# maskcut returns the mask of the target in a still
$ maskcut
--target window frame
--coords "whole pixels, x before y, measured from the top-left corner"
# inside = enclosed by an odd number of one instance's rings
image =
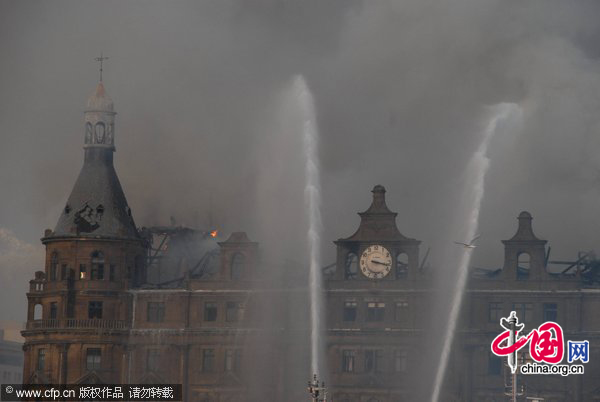
[[[358,313],[358,302],[354,300],[345,300],[344,303],[342,320],[345,322],[355,322],[357,321]],[[352,320],[348,318],[351,316]]]
[[[215,349],[211,348],[204,348],[206,349],[202,349],[202,372],[206,372],[206,373],[215,371],[215,367],[216,355]]]
[[[527,324],[531,322],[534,318],[533,313],[533,303],[529,302],[517,302],[512,304],[512,311],[516,311],[519,322]]]
[[[203,321],[208,322],[216,322],[218,318],[218,303],[215,301],[206,301],[205,303],[204,301],[203,317]]]
[[[104,271],[105,259],[104,255],[102,251],[94,251],[91,255],[91,263],[90,276],[90,280],[104,280]]]
[[[37,350],[37,356],[36,365],[37,371],[44,371],[45,369],[46,350],[45,348],[41,348]]]
[[[163,302],[147,301],[147,322],[159,323],[164,321],[165,313],[165,303]]]
[[[58,302],[50,302],[49,311],[49,318],[52,319],[57,319],[58,317]]]
[[[244,303],[239,301],[227,301],[226,304],[225,318],[226,322],[238,322],[243,320],[244,313],[245,309],[244,307]]]
[[[356,370],[356,350],[352,349],[343,349],[342,352],[342,372],[347,373],[354,373]]]
[[[364,352],[364,372],[369,373],[379,373],[382,371],[383,359],[383,349],[366,349]]]
[[[407,372],[408,368],[408,351],[405,349],[397,349],[395,350],[394,351],[394,372],[397,373],[403,373]]]
[[[238,348],[234,349],[225,349],[224,366],[224,371],[227,372],[239,373],[241,368],[241,349]]]
[[[103,315],[103,301],[88,301],[88,319],[102,319]]]
[[[55,281],[57,280],[58,260],[59,257],[57,252],[55,251],[51,254],[51,258],[49,270],[49,280],[51,281]]]
[[[86,371],[96,371],[101,369],[102,363],[102,352],[101,348],[86,348]]]
[[[394,317],[395,322],[400,323],[406,323],[410,320],[409,314],[409,310],[410,304],[408,300],[397,300],[394,305],[395,306]]]
[[[385,321],[385,315],[386,303],[381,301],[366,301],[366,322],[381,322]]]
[[[549,321],[553,322],[557,322],[558,318],[558,303],[543,303],[543,321],[545,322]]]

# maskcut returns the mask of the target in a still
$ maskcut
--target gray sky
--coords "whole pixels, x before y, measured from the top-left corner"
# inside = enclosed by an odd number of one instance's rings
[[[302,180],[297,164],[285,162],[301,151],[279,134],[287,128],[280,103],[295,74],[304,74],[314,94],[321,137],[322,197],[324,264],[334,260],[334,239],[351,235],[359,222],[355,213],[367,209],[375,183],[387,187],[389,207],[397,212],[401,233],[424,241],[422,253],[431,245],[433,254],[453,239],[448,234],[460,189],[459,180],[489,118],[485,107],[499,102],[517,102],[524,109],[522,122],[495,137],[489,148],[490,163],[480,225],[482,236],[472,264],[489,267],[501,267],[503,250],[500,241],[513,235],[521,209],[533,213],[535,233],[551,242],[553,257],[573,258],[578,250],[600,249],[600,151],[600,31],[598,2],[534,0],[391,1],[256,0],[232,1],[0,1],[0,288],[0,319],[24,319],[26,282],[44,265],[38,241],[46,227],[53,228],[82,164],[83,106],[96,85],[98,73],[94,58],[102,51],[111,58],[105,63],[105,85],[117,108],[116,167],[138,225],[168,224],[171,214],[181,223],[199,227],[206,226],[211,203],[215,222],[226,231],[244,230],[267,249],[272,227],[290,233],[285,245],[291,250],[301,234]]]

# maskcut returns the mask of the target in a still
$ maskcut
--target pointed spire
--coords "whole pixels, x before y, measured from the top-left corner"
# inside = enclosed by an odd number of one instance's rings
[[[393,214],[395,217],[397,214],[393,212],[388,208],[386,203],[385,196],[386,190],[384,186],[380,185],[375,185],[372,191],[373,195],[373,199],[371,205],[367,210],[361,214]]]
[[[140,239],[130,209],[113,165],[114,139],[114,104],[106,92],[103,83],[99,82],[96,87],[94,93],[88,98],[87,107],[84,114],[85,126],[84,164],[57,224],[54,231],[46,238],[55,237],[84,237]]]
[[[418,244],[417,240],[405,237],[398,229],[396,223],[396,219],[397,213],[390,210],[386,203],[385,196],[386,190],[384,186],[380,185],[376,185],[372,191],[373,197],[371,205],[366,211],[359,213],[361,220],[359,227],[353,235],[344,239],[338,239],[341,241],[374,241],[378,240],[385,241],[398,241],[411,242]]]

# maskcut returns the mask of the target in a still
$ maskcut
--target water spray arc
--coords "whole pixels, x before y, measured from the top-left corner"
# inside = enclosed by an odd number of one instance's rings
[[[480,144],[467,165],[463,203],[466,213],[465,219],[467,232],[465,238],[470,239],[476,236],[481,206],[484,194],[485,176],[489,167],[489,159],[487,155],[488,147],[500,121],[512,117],[517,118],[522,110],[518,105],[511,103],[501,103],[493,106],[493,115],[483,132]],[[435,378],[431,402],[438,402],[445,375],[449,357],[456,330],[456,326],[460,311],[467,279],[472,250],[471,248],[464,248],[458,265],[457,280],[451,301],[451,308],[448,318],[440,359]]]
[[[303,144],[305,160],[305,192],[306,216],[309,224],[307,236],[309,257],[309,283],[311,342],[311,368],[312,374],[320,375],[321,329],[322,290],[321,257],[320,242],[322,227],[320,208],[320,182],[318,158],[318,132],[313,97],[302,75],[294,77],[294,90],[302,110],[303,136]]]

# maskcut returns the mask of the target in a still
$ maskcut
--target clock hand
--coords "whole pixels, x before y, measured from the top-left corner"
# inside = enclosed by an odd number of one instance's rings
[[[389,263],[385,263],[377,260],[372,260],[372,262],[378,264],[387,266],[391,265]]]

